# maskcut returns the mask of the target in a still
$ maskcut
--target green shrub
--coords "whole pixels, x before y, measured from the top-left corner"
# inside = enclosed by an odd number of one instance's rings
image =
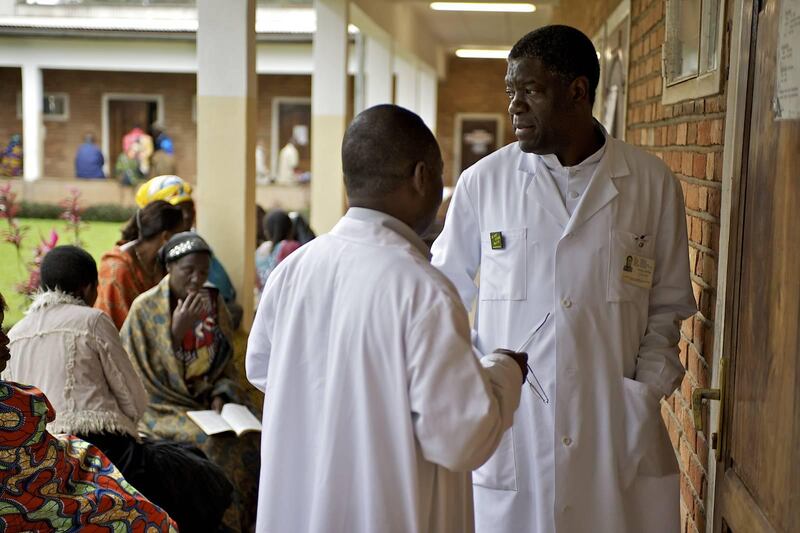
[[[63,210],[59,205],[27,202],[23,201],[20,205],[20,210],[17,216],[20,218],[47,219],[58,219],[63,211]]]
[[[82,221],[122,222],[127,221],[135,212],[135,207],[128,207],[115,204],[98,204],[86,208],[81,215]],[[56,204],[48,204],[28,202],[22,201],[20,207],[18,217],[22,218],[43,219],[59,219],[63,211],[62,207]]]
[[[123,222],[128,220],[135,214],[136,208],[117,205],[115,204],[98,204],[87,208],[83,213],[82,218],[86,221]]]

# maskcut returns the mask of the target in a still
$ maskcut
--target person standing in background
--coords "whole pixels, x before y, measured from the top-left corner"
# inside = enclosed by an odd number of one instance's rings
[[[97,145],[93,134],[89,133],[85,135],[83,144],[78,147],[75,158],[75,169],[76,177],[88,179],[105,179],[103,167],[105,163],[104,157],[98,145]]]

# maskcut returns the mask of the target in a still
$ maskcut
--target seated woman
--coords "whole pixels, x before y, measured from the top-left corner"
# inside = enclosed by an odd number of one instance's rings
[[[120,341],[119,334],[108,316],[91,306],[97,294],[97,270],[94,260],[86,251],[74,246],[59,246],[44,255],[40,270],[42,292],[35,298],[26,315],[9,333],[14,357],[3,377],[19,382],[36,384],[52,401],[60,416],[49,421],[48,429],[56,433],[73,434],[97,446],[120,470],[127,480],[151,500],[169,512],[182,529],[192,531],[214,531],[230,502],[232,488],[224,473],[196,449],[169,442],[140,441],[137,425],[147,407],[147,393]]]
[[[226,402],[241,402],[242,392],[236,384],[236,371],[232,362],[231,328],[229,315],[223,299],[217,290],[206,285],[212,253],[206,242],[192,231],[174,235],[162,250],[161,257],[168,273],[159,285],[136,298],[121,332],[123,343],[142,377],[150,397],[150,404],[140,427],[145,434],[196,444],[227,473],[236,488],[234,503],[225,518],[225,524],[236,530],[249,531],[254,522],[256,505],[259,456],[257,434],[246,434],[240,437],[230,434],[207,435],[185,415],[187,411],[213,409],[219,411]]]
[[[263,218],[263,225],[267,240],[256,249],[256,259],[257,287],[259,291],[259,298],[269,276],[275,267],[293,252],[297,250],[301,245],[294,237],[294,226],[290,217],[285,211],[278,209],[273,209]]]
[[[112,462],[96,447],[73,436],[54,437],[44,428],[55,420],[55,412],[46,397],[35,387],[0,381],[0,487],[0,531],[78,531],[89,527],[111,531],[141,531],[176,532],[176,525],[164,511],[149,501],[127,482]],[[7,304],[0,293],[0,372],[4,371],[10,358],[9,339],[1,329]]]
[[[122,238],[118,245],[103,255],[100,262],[98,295],[95,306],[110,316],[118,330],[122,326],[133,300],[140,294],[156,285],[165,274],[157,259],[158,251],[169,238],[181,228],[183,217],[181,210],[165,201],[156,201],[137,211],[122,231]]]

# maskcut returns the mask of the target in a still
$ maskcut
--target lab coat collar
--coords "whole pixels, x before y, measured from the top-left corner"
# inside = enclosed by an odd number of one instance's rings
[[[347,224],[351,221],[356,221],[374,225],[391,230],[393,235],[399,237],[396,244],[410,244],[412,248],[420,253],[429,260],[431,257],[429,248],[421,238],[407,225],[398,219],[380,211],[366,208],[351,207],[332,231],[332,233],[341,235],[349,233],[347,230]],[[370,236],[376,240],[381,239],[376,236]]]
[[[527,193],[543,208],[550,213],[564,230],[562,236],[573,232],[617,196],[618,191],[612,180],[630,175],[629,167],[622,151],[618,145],[621,141],[614,139],[601,127],[606,140],[606,149],[581,201],[570,218],[559,191],[542,158],[534,154],[521,153],[518,169],[522,172],[533,175]]]

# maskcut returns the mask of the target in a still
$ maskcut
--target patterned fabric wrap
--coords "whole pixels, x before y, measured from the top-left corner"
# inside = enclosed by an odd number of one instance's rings
[[[102,255],[98,275],[99,280],[98,295],[95,306],[110,316],[118,329],[122,327],[131,305],[136,297],[156,285],[160,278],[149,276],[134,255],[117,247]]]
[[[22,147],[19,141],[19,137],[15,135],[12,137],[10,142],[0,155],[0,176],[6,176],[13,177],[22,175],[22,170],[23,152]]]
[[[233,361],[231,321],[222,297],[218,295],[216,302],[216,316],[203,327],[206,335],[213,339],[211,345],[196,346],[202,353],[195,354],[191,359],[204,359],[209,368],[203,377],[189,371],[186,359],[190,357],[184,345],[176,354],[171,341],[171,318],[169,280],[169,274],[159,284],[136,299],[120,332],[123,344],[142,378],[150,398],[150,404],[140,424],[140,431],[148,436],[189,443],[198,446],[208,457],[223,469],[236,488],[234,502],[225,518],[225,524],[233,529],[246,531],[252,525],[256,506],[259,465],[259,434],[246,434],[239,438],[230,434],[208,436],[186,416],[186,411],[210,409],[211,398],[220,395],[226,397],[228,401],[241,402],[244,397]]]
[[[56,418],[48,399],[35,387],[0,381],[0,531],[97,532],[126,532],[136,533],[177,532],[177,526],[164,511],[149,501],[130,485],[103,453],[91,444],[71,436],[54,436],[46,431],[46,424]]]

